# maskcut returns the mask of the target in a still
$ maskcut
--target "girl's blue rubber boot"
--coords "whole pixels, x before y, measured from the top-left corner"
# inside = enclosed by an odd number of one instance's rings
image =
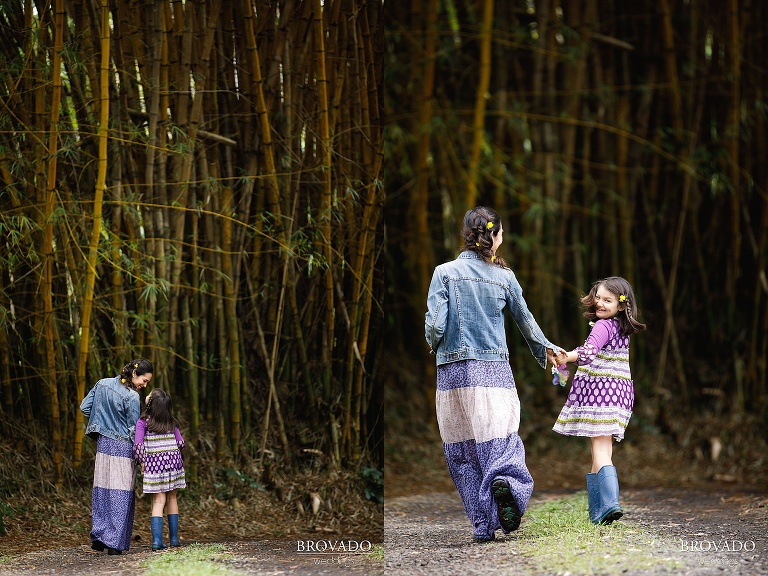
[[[614,465],[606,465],[601,468],[597,474],[599,501],[598,511],[596,515],[599,523],[606,525],[609,524],[623,516],[623,512],[619,502],[619,486],[617,473]]]
[[[599,523],[598,513],[600,506],[600,495],[598,485],[598,473],[590,473],[586,475],[588,500],[588,504],[590,520],[595,524]]]
[[[162,542],[163,520],[163,516],[151,516],[152,550],[155,551],[167,549],[167,546]]]
[[[169,530],[169,543],[171,547],[177,547],[181,546],[178,535],[179,526],[178,524],[179,518],[179,514],[167,514]]]

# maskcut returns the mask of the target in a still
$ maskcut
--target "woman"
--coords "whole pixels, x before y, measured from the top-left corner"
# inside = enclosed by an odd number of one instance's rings
[[[94,550],[102,551],[106,548],[111,556],[129,549],[134,519],[135,506],[133,445],[136,423],[140,416],[140,399],[138,391],[146,386],[153,376],[153,366],[147,359],[136,359],[126,365],[118,376],[99,380],[82,401],[80,409],[88,420],[86,434],[97,441],[92,499],[92,515],[91,546]]]
[[[503,230],[499,215],[487,207],[478,207],[466,213],[462,229],[463,249],[457,259],[435,268],[429,291],[424,334],[437,363],[436,411],[448,467],[473,527],[475,542],[492,541],[499,526],[506,534],[518,528],[533,489],[533,480],[526,466],[524,447],[519,435],[520,405],[510,364],[504,324],[504,307],[508,308],[534,356],[542,367],[554,360],[554,349],[561,350],[546,339],[529,310],[514,274],[497,251],[503,240]]]

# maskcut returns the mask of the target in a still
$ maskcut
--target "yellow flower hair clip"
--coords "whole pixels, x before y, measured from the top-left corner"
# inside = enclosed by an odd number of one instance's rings
[[[121,378],[121,382],[124,383],[126,382],[126,379],[125,378]]]
[[[487,224],[487,229],[490,230],[494,227],[494,223],[489,221]]]
[[[626,302],[627,298],[624,294],[621,294],[619,297],[619,302],[623,303]]]
[[[495,263],[496,259],[496,257],[494,254],[491,258],[491,261]]]
[[[136,363],[134,365],[135,368],[137,368],[140,366],[138,365],[140,364]]]
[[[480,247],[480,243],[478,242],[476,242],[476,246],[479,247]]]

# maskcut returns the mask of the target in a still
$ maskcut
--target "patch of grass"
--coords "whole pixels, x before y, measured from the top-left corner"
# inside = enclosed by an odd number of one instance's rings
[[[155,554],[152,559],[141,563],[141,567],[146,569],[145,576],[206,576],[210,575],[223,576],[233,576],[238,573],[221,564],[211,561],[231,556],[226,547],[218,544],[194,544],[173,550]]]
[[[375,544],[370,554],[371,557],[377,560],[384,560],[385,556],[384,549],[383,545]]]
[[[681,561],[670,556],[674,544],[660,535],[639,527],[619,521],[608,526],[594,525],[588,518],[586,492],[581,491],[572,496],[533,506],[526,514],[527,519],[520,531],[515,544],[520,554],[529,559],[529,567],[533,573],[563,574],[568,573],[572,575],[619,573],[625,569],[661,569],[671,573],[682,566]]]

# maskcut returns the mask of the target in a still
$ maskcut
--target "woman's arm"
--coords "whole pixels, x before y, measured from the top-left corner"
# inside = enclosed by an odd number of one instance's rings
[[[447,321],[448,311],[448,290],[443,280],[442,276],[436,268],[433,274],[429,289],[427,302],[428,310],[425,317],[425,337],[432,353],[436,352],[439,344],[443,337]]]
[[[98,384],[98,382],[88,393],[82,401],[80,405],[80,410],[86,418],[90,418],[90,416]]]
[[[507,305],[518,328],[525,339],[532,353],[542,368],[546,368],[547,360],[547,349],[552,350],[556,353],[564,350],[547,339],[530,311],[524,298],[522,289],[515,277],[514,273],[510,271],[511,279],[508,286],[507,295]]]

